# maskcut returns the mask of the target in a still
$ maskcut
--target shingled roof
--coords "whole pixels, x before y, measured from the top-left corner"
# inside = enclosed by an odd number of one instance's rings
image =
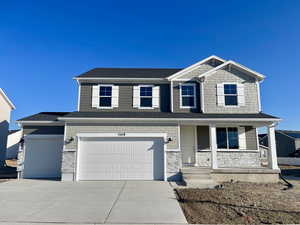
[[[78,78],[165,78],[183,69],[180,68],[96,68],[75,77],[75,79]]]

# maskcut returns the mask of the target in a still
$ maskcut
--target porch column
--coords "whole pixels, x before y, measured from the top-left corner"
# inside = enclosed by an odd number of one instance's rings
[[[279,169],[277,159],[276,145],[275,132],[275,128],[276,124],[272,124],[267,127],[268,129],[268,143],[269,147],[268,158],[268,167],[271,169]]]
[[[212,169],[216,169],[218,168],[217,155],[217,147],[216,130],[216,126],[214,125],[209,125],[210,141],[211,157],[211,167]]]

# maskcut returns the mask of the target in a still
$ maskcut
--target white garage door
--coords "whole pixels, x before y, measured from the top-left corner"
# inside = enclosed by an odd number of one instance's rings
[[[118,137],[106,138],[92,137],[90,138],[82,138],[79,142],[78,164],[77,171],[77,180],[163,180],[164,176],[164,163],[163,138],[134,138],[124,137],[120,138]]]
[[[33,135],[31,136],[29,135],[25,137],[25,153],[23,174],[23,178],[61,178],[61,167],[63,144],[63,135]]]

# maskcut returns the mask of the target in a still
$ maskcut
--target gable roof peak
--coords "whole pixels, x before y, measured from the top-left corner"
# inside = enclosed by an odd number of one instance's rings
[[[176,78],[186,73],[195,69],[201,65],[213,59],[220,61],[221,63],[225,63],[227,61],[217,56],[213,55],[210,56],[200,61],[185,68],[179,71],[168,77],[166,78],[169,80],[175,79]]]
[[[256,78],[260,81],[264,79],[266,77],[260,73],[257,72],[251,69],[236,62],[232,60],[229,60],[220,65],[198,76],[198,78],[199,78],[210,75],[214,73],[218,70],[223,68],[229,65],[232,65],[248,73]]]

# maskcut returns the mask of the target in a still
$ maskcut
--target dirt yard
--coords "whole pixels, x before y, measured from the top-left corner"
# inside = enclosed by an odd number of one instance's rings
[[[296,184],[294,188],[286,190],[286,186],[282,184],[265,184],[243,183],[224,183],[223,189],[210,189],[206,190],[194,189],[176,189],[180,200],[180,204],[189,223],[208,224],[219,224],[221,223],[232,224],[291,224],[300,223],[300,181],[296,181],[292,184]]]

